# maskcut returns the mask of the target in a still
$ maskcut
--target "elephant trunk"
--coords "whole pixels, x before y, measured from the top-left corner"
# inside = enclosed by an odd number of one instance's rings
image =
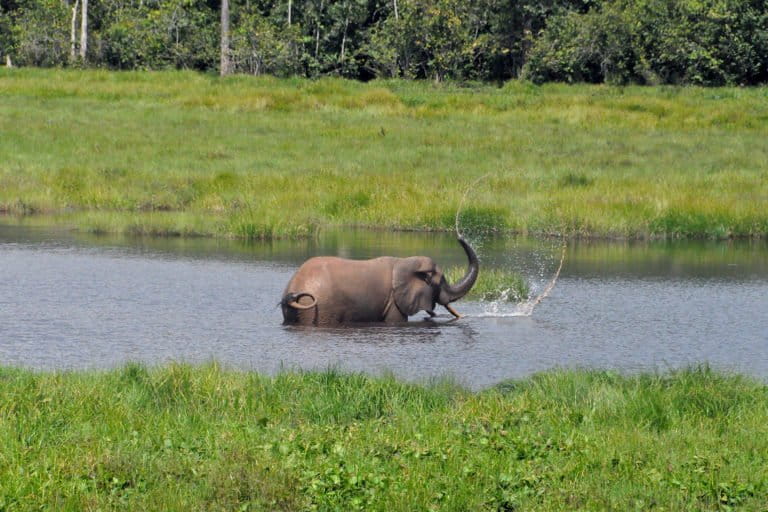
[[[475,283],[479,273],[479,261],[475,252],[469,244],[462,237],[457,240],[462,246],[468,258],[468,268],[466,273],[459,282],[452,286],[446,282],[440,292],[439,299],[439,303],[445,305],[460,299],[467,294]]]

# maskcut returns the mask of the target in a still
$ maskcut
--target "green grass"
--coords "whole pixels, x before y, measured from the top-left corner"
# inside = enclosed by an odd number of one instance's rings
[[[272,377],[209,366],[196,367],[173,365],[153,369],[131,364],[111,371],[52,373],[0,368],[0,510],[490,510],[764,510],[768,493],[768,388],[761,383],[700,368],[659,375],[624,376],[602,371],[563,371],[541,374],[473,394],[444,380],[422,385],[330,371],[319,373],[287,373]]]
[[[470,299],[490,301],[502,300],[512,302],[521,302],[529,298],[530,292],[530,287],[523,276],[518,273],[505,269],[489,267],[490,268],[482,268],[474,285],[465,298]],[[445,276],[449,283],[457,283],[466,272],[466,267],[452,266],[445,270]]]
[[[325,225],[354,225],[401,229],[450,229],[468,185],[487,173],[466,196],[461,227],[483,230],[506,230],[524,233],[619,237],[765,237],[768,233],[768,88],[701,88],[535,85],[511,82],[501,88],[440,86],[428,83],[377,81],[365,84],[335,79],[309,80],[238,76],[224,79],[190,72],[124,72],[22,69],[0,70],[0,211],[19,215],[38,214],[91,231],[265,238],[309,236]]]

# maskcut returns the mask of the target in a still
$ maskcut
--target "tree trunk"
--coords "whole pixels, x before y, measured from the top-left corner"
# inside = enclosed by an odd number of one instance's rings
[[[85,62],[87,53],[88,24],[88,0],[82,0],[81,28],[80,49],[80,57],[83,62]]]
[[[348,26],[349,22],[348,16],[345,20],[345,22],[342,41],[341,45],[340,56],[340,61],[343,65],[345,53],[345,47],[347,35]]]
[[[71,46],[70,51],[70,61],[73,62],[76,60],[77,54],[76,48],[77,40],[77,15],[79,4],[79,0],[75,0],[72,10],[71,28],[70,43]]]
[[[290,26],[291,26],[292,9],[292,0],[288,0],[287,17],[287,25]]]
[[[221,9],[221,34],[220,49],[221,53],[220,58],[220,75],[223,76],[229,75],[231,71],[230,52],[230,42],[229,23],[230,19],[229,10],[229,0],[222,0]]]
[[[394,12],[395,20],[399,20],[399,18],[397,0],[393,0]]]
[[[316,24],[315,45],[315,49],[314,56],[316,60],[319,54],[320,34],[320,22],[322,14],[323,6],[323,1],[321,0],[320,3],[320,7],[317,16]]]

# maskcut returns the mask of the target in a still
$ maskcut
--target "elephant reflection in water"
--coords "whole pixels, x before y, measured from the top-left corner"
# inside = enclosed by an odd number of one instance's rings
[[[440,304],[456,317],[460,316],[450,304],[466,295],[475,283],[479,272],[479,263],[476,253],[462,237],[459,242],[468,257],[468,269],[462,279],[454,285],[448,283],[439,266],[430,257],[418,256],[399,258],[386,256],[368,260],[353,260],[335,257],[315,257],[308,260],[301,266],[288,283],[280,303],[285,324],[294,324],[328,326],[361,322],[375,322],[394,323],[407,321],[407,317],[423,310],[433,317],[436,304]]]

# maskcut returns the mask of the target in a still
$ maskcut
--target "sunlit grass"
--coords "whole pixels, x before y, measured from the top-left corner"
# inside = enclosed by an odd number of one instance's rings
[[[521,302],[528,299],[530,294],[530,287],[522,275],[508,270],[490,267],[483,267],[480,271],[476,282],[465,298],[471,299],[489,301],[502,300],[512,302]],[[445,270],[445,276],[449,283],[457,283],[466,272],[466,267],[452,266]]]
[[[247,510],[631,510],[652,508],[660,510],[760,510],[768,493],[768,439],[763,433],[768,420],[768,390],[763,384],[701,368],[660,375],[623,376],[603,371],[565,371],[545,373],[473,394],[446,380],[418,386],[387,377],[376,378],[331,371],[319,373],[286,373],[272,377],[209,366],[196,367],[173,365],[152,369],[134,364],[106,372],[37,372],[0,368],[0,506],[6,509]]]
[[[486,174],[467,194],[461,223],[480,230],[621,237],[698,237],[765,236],[768,231],[768,147],[764,142],[768,116],[768,88],[661,88],[508,84],[501,88],[441,86],[397,81],[364,84],[336,79],[314,81],[240,76],[226,79],[186,72],[163,73],[2,69],[0,81],[0,211],[17,215],[86,212],[94,225],[78,224],[81,228],[128,232],[211,235],[256,238],[309,235],[323,225],[354,225],[404,229],[452,229],[456,212],[471,182]]]

